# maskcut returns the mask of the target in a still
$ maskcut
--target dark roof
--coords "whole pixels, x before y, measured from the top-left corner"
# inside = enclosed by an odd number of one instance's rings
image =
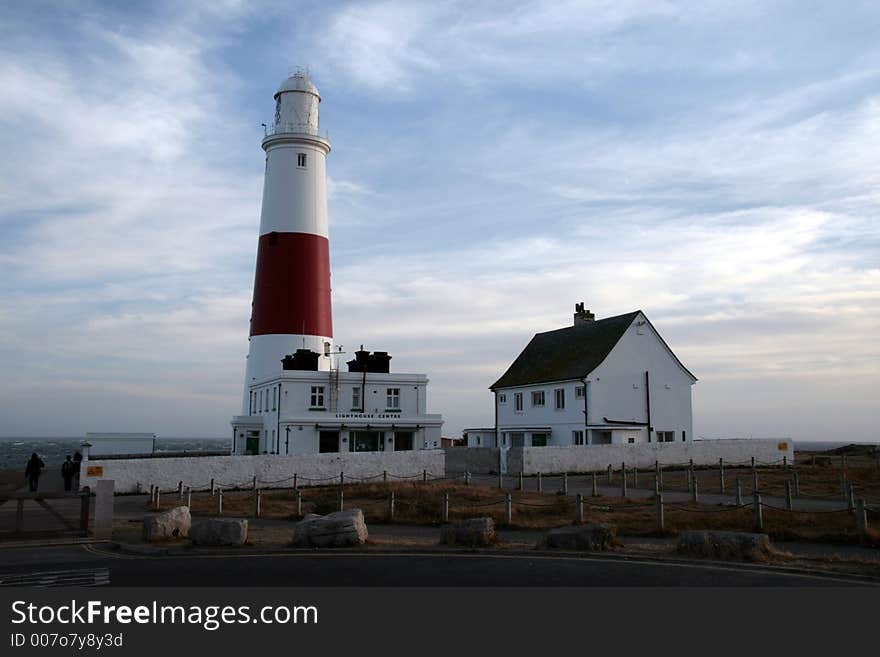
[[[636,311],[579,325],[536,334],[504,374],[492,385],[490,389],[565,380],[580,379],[600,365],[641,311]]]

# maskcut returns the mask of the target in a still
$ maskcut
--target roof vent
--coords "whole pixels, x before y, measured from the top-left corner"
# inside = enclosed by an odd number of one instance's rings
[[[574,326],[583,325],[595,321],[595,315],[588,309],[585,310],[583,301],[575,304],[574,322]]]

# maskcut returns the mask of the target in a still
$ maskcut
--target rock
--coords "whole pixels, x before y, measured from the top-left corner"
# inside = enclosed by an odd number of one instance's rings
[[[189,507],[185,506],[179,506],[164,512],[146,515],[143,520],[143,540],[147,542],[154,542],[186,537],[191,529],[191,517]]]
[[[292,542],[295,547],[344,547],[360,545],[364,543],[368,537],[368,532],[364,521],[363,512],[359,509],[351,509],[331,513],[325,516],[314,514],[307,514],[304,519],[295,525]]]
[[[604,551],[611,550],[615,547],[617,530],[616,526],[605,524],[587,524],[582,525],[557,528],[550,530],[546,538],[548,547],[561,549],[585,551]]]
[[[761,561],[767,558],[771,552],[771,545],[768,535],[755,533],[723,531],[685,531],[679,535],[678,552],[685,555],[716,559],[729,560]]]
[[[248,529],[248,519],[210,518],[198,522],[192,525],[189,536],[193,543],[197,545],[217,546],[234,545],[242,545],[247,541]]]
[[[465,520],[460,524],[442,526],[441,531],[441,543],[448,545],[486,546],[494,544],[497,539],[495,530],[494,521],[490,516]]]

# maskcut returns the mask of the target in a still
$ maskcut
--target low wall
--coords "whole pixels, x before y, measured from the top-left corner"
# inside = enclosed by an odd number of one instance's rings
[[[99,479],[115,480],[115,492],[127,493],[149,491],[151,485],[158,485],[161,490],[175,490],[180,481],[196,490],[208,489],[212,478],[221,488],[250,487],[255,475],[261,488],[292,487],[293,475],[297,474],[297,484],[302,486],[337,481],[341,472],[352,478],[381,477],[384,470],[388,472],[389,480],[399,477],[417,477],[427,470],[429,478],[445,476],[445,456],[443,450],[414,450],[408,451],[316,454],[291,456],[253,455],[127,459],[91,459],[83,462],[80,485],[94,487]]]
[[[685,464],[692,458],[695,465],[717,465],[720,457],[729,465],[746,465],[753,456],[758,464],[781,464],[785,456],[790,464],[794,463],[793,441],[789,439],[730,439],[726,440],[703,440],[675,443],[649,443],[612,445],[560,446],[512,448],[507,451],[507,472],[531,475],[539,473],[586,472],[605,470],[610,464],[617,470],[623,462],[629,467],[636,466],[642,468],[654,467],[655,461],[662,465]]]
[[[445,448],[446,458],[446,474],[467,472],[476,473],[497,473],[499,466],[499,449],[487,447],[468,447],[462,446]]]

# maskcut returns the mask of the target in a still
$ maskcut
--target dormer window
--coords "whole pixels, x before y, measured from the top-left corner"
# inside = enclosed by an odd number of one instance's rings
[[[307,153],[297,153],[297,166],[300,168],[306,168],[307,157]]]

